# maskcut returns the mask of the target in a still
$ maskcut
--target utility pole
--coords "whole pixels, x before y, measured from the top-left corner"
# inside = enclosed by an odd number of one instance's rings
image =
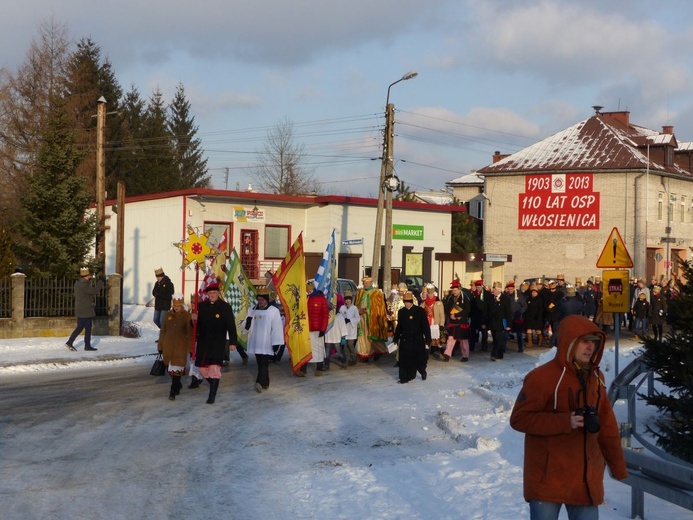
[[[228,190],[228,183],[229,173],[229,169],[227,166],[225,169],[225,189]]]
[[[395,177],[393,177],[393,157],[394,135],[394,104],[388,104],[386,108],[386,128],[385,133],[387,145],[385,156],[386,156],[386,171],[383,189],[386,190],[385,227],[385,238],[383,274],[383,291],[386,296],[389,295],[391,287],[392,239],[393,217],[392,213],[393,209],[393,191],[397,188],[397,184]]]
[[[98,227],[96,237],[96,257],[102,268],[102,271],[105,270],[105,172],[105,130],[106,108],[106,100],[102,95],[97,102],[97,143],[96,152],[97,156],[96,175],[96,214]]]
[[[378,186],[378,203],[376,211],[376,219],[374,237],[373,258],[371,266],[371,275],[377,284],[380,266],[381,240],[383,221],[383,204],[385,197],[385,190],[388,189],[389,212],[386,212],[388,220],[386,232],[385,263],[383,270],[383,286],[388,296],[391,280],[392,198],[392,192],[387,188],[390,184],[392,173],[392,151],[394,131],[394,106],[389,103],[390,88],[399,82],[414,78],[419,74],[415,71],[409,71],[399,79],[388,86],[386,104],[384,139],[380,176]]]

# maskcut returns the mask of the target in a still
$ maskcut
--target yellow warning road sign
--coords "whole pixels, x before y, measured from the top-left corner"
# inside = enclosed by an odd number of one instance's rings
[[[633,262],[622,238],[616,227],[614,227],[596,263],[596,267],[604,269],[609,268],[633,268]]]

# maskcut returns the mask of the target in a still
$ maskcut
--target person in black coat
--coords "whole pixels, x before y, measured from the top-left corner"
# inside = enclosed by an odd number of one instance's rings
[[[508,332],[510,331],[512,322],[512,313],[510,299],[503,291],[502,283],[496,281],[493,287],[492,298],[489,307],[489,312],[488,327],[491,331],[493,340],[493,346],[491,354],[491,360],[503,359],[507,342]]]
[[[483,280],[478,280],[474,283],[475,288],[471,295],[471,304],[469,316],[470,320],[470,332],[469,339],[470,351],[474,351],[476,342],[480,332],[481,336],[481,351],[488,351],[488,326],[489,308],[492,298],[492,294],[484,288]]]
[[[543,340],[543,334],[542,332],[545,320],[544,315],[544,302],[541,296],[537,285],[533,284],[530,290],[530,294],[527,300],[527,309],[525,310],[524,317],[527,336],[527,346],[533,346],[534,338],[534,332],[537,332],[537,345],[540,346]]]
[[[462,362],[467,362],[469,357],[469,316],[471,308],[471,299],[469,294],[464,292],[460,285],[458,280],[452,280],[450,293],[443,302],[445,314],[447,339],[444,353],[433,356],[444,361],[449,361],[453,354],[454,348],[459,342]]]
[[[174,285],[168,276],[164,272],[162,268],[157,268],[155,272],[156,281],[153,288],[152,293],[155,300],[153,321],[160,330],[166,314],[171,309],[172,303],[172,297],[174,293]]]
[[[562,319],[569,315],[582,315],[583,307],[583,303],[577,296],[575,287],[567,284],[566,289],[565,297],[558,302],[557,311],[555,315],[554,328],[554,333],[551,339],[551,346],[558,346],[558,333]]]
[[[207,379],[210,385],[210,390],[207,404],[214,404],[221,376],[221,366],[223,365],[226,353],[226,340],[229,339],[229,348],[235,351],[237,342],[237,331],[233,311],[230,305],[221,299],[218,283],[211,283],[204,288],[208,299],[198,304],[197,314],[193,314],[193,319],[197,320],[196,329],[197,346],[195,356],[195,363],[203,377]]]
[[[654,285],[651,294],[650,323],[652,327],[654,335],[654,339],[661,342],[663,337],[663,326],[666,322],[667,310],[667,299],[662,294],[660,285]]]
[[[393,336],[393,341],[399,345],[399,383],[406,383],[416,378],[417,371],[421,374],[422,380],[426,380],[427,376],[426,368],[427,364],[427,349],[431,342],[430,328],[425,310],[421,307],[414,304],[414,298],[413,293],[408,291],[403,296],[404,307],[398,311],[397,324]]]

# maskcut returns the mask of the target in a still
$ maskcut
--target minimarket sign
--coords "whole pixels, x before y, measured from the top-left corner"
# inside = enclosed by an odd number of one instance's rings
[[[394,224],[392,229],[392,233],[393,239],[402,240],[424,240],[424,226],[406,225]]]

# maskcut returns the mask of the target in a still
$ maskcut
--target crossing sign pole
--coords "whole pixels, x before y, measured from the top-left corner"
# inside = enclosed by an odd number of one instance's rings
[[[604,271],[602,281],[602,312],[614,312],[615,374],[618,377],[619,368],[620,312],[628,312],[630,303],[628,299],[628,269],[633,268],[633,262],[618,229],[614,226],[596,263],[597,267],[603,269],[611,269],[611,271]]]

